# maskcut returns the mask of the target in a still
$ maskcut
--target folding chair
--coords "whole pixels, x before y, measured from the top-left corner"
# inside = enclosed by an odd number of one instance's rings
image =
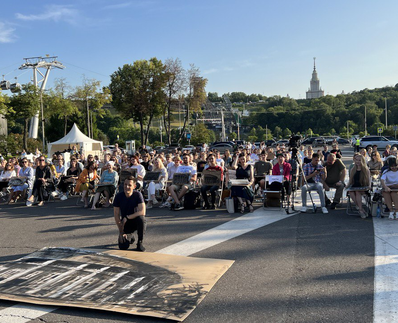
[[[147,171],[143,179],[144,185],[143,195],[147,197],[149,200],[149,196],[147,196],[145,195],[147,190],[146,189],[147,187],[150,182],[155,182],[155,183],[159,182],[159,178],[161,177],[161,173],[159,172]],[[164,189],[162,190],[155,190],[155,196],[157,191],[158,195],[159,197],[159,191],[163,191],[164,193]],[[163,200],[163,193],[161,196],[162,202]]]
[[[371,216],[371,210],[372,206],[371,201],[371,191],[369,187],[351,187],[346,190],[347,196],[347,204],[346,211],[347,215],[360,215],[358,210],[356,209],[356,205],[350,201],[352,200],[351,199],[349,195],[350,192],[359,191],[364,193],[362,197],[362,203],[363,203],[365,207],[365,212],[369,215],[367,216]]]
[[[263,190],[263,207],[278,207],[283,208],[283,197],[287,194],[283,194],[282,190],[284,189],[282,184],[283,182],[283,175],[266,175],[265,178],[265,190]],[[270,189],[270,185],[275,182],[276,183],[280,183],[282,187],[280,190],[274,190]]]
[[[118,192],[124,192],[124,182],[128,177],[132,176],[136,178],[137,176],[137,169],[129,168],[128,168],[120,171],[119,178]],[[142,188],[138,189],[141,190]]]
[[[209,186],[218,186],[219,188],[217,191],[218,199],[218,203],[217,204],[219,208],[221,204],[221,197],[224,187],[223,183],[225,182],[221,179],[221,171],[209,170],[203,170],[202,173],[202,185]]]

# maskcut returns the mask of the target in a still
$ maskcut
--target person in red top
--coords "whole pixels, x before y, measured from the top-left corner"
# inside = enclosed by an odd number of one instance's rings
[[[288,197],[291,195],[291,184],[290,186],[291,178],[291,164],[287,163],[285,160],[285,155],[282,153],[278,153],[276,157],[277,157],[277,162],[274,166],[272,170],[272,175],[283,175],[284,180],[282,184],[277,182],[272,183],[270,188],[272,189],[270,190],[282,190],[283,186]]]
[[[215,209],[215,192],[219,189],[218,185],[213,186],[203,185],[201,188],[201,193],[205,204],[202,209]],[[221,172],[221,182],[223,179],[223,168],[217,165],[215,155],[211,154],[207,157],[207,163],[208,167],[206,168],[205,166],[205,170],[213,171],[217,171]],[[210,206],[207,195],[207,191],[210,191],[211,197],[211,206]]]

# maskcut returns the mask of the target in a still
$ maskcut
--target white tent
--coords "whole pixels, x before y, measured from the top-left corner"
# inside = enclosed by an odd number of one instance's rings
[[[58,151],[62,152],[70,148],[75,144],[78,150],[82,149],[86,156],[89,154],[100,155],[103,149],[103,141],[97,141],[88,137],[79,130],[75,123],[72,128],[66,136],[57,141],[48,144],[48,155],[50,156],[54,153]]]

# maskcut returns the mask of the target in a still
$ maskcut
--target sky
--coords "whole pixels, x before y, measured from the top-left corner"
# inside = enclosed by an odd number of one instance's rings
[[[64,78],[72,86],[81,85],[83,77],[101,81],[104,87],[110,83],[110,75],[125,64],[131,64],[135,61],[155,57],[163,61],[169,58],[179,58],[186,69],[192,64],[200,69],[201,75],[208,79],[206,90],[220,95],[229,92],[259,93],[266,96],[281,95],[297,99],[304,98],[312,75],[314,56],[321,86],[325,93],[331,95],[395,85],[398,81],[398,44],[396,37],[398,26],[398,1],[350,0],[319,1],[307,0],[240,0],[203,0],[199,1],[181,0],[82,0],[32,1],[3,1],[0,8],[0,75],[5,75],[5,79],[13,81],[18,77],[18,83],[28,83],[32,78],[33,70],[18,70],[26,57],[43,56],[58,56],[58,60],[66,67],[62,70],[55,69],[50,72],[47,88],[51,87],[56,78]]]

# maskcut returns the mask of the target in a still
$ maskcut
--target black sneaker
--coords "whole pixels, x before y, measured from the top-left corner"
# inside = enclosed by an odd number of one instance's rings
[[[205,206],[202,207],[203,210],[207,210],[211,208],[210,207],[205,205]]]
[[[336,208],[337,204],[338,203],[333,202],[332,204],[331,202],[330,209],[334,210]]]
[[[214,204],[212,205],[211,205],[210,209],[213,210],[217,209],[216,208]]]
[[[142,241],[138,241],[137,243],[137,247],[136,250],[142,252],[144,252],[146,250],[142,243]]]
[[[330,205],[332,203],[330,199],[326,199],[325,204],[326,202],[326,206]]]
[[[133,234],[130,240],[130,244],[133,244],[135,242],[135,238]]]
[[[175,208],[173,209],[176,211],[182,210],[185,208],[180,204],[176,204]]]

